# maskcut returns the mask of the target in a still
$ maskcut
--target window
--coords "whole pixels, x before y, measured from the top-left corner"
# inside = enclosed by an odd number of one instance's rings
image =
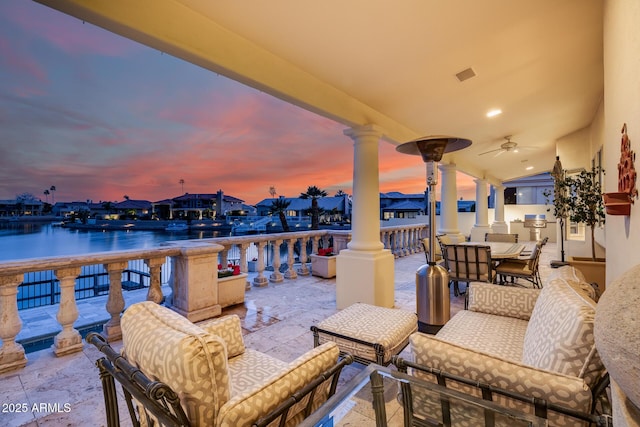
[[[568,225],[566,231],[567,234],[566,239],[576,241],[585,241],[585,228],[586,228],[584,223],[577,223],[568,221]]]

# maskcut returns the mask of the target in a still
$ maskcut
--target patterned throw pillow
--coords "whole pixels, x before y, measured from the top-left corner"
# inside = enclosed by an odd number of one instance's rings
[[[506,316],[525,320],[529,320],[539,294],[541,290],[535,289],[530,289],[502,286],[497,286],[493,284],[475,282],[470,284],[468,310],[472,311],[501,316]]]
[[[585,379],[591,388],[600,376],[604,368],[595,347],[594,334],[595,302],[584,296],[563,279],[557,278],[548,282],[541,291],[535,306],[525,334],[523,353],[523,363],[539,368]]]

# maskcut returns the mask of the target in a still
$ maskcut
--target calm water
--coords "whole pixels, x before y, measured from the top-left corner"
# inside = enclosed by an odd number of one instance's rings
[[[195,239],[217,237],[213,231],[193,233],[177,232],[179,233],[144,231],[96,231],[76,230],[59,227],[53,227],[49,224],[0,223],[0,261],[14,260],[107,251],[150,248],[157,247],[162,243],[171,240]]]

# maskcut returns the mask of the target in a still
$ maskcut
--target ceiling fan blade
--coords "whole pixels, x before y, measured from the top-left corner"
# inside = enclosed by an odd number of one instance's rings
[[[491,150],[481,153],[477,154],[479,155],[483,155],[491,153],[498,151],[501,151],[505,149],[501,148],[496,148],[498,149]]]
[[[502,148],[499,152],[494,155],[494,157],[497,157],[506,152],[510,150],[503,149]]]

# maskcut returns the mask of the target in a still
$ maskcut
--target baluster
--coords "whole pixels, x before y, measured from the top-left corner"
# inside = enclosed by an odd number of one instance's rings
[[[220,263],[222,267],[222,269],[227,269],[228,267],[228,258],[229,250],[231,249],[231,245],[223,245],[224,249],[220,252]]]
[[[417,241],[416,234],[417,236],[417,229],[412,227],[409,231],[410,235],[409,236],[409,244],[410,254],[414,254],[414,253],[418,252],[416,243]]]
[[[239,263],[241,272],[243,273],[247,273],[248,271],[247,256],[247,252],[248,248],[250,245],[250,243],[242,243],[235,245],[239,248],[240,256]]]
[[[239,264],[241,273],[248,273],[247,251],[251,243],[242,243],[235,245],[239,247],[240,257]],[[251,290],[251,283],[248,279],[245,284],[245,291]]]
[[[2,316],[2,320],[0,323],[0,338],[2,342],[0,349],[0,373],[23,368],[26,366],[27,360],[24,350],[21,344],[15,342],[15,338],[22,328],[22,322],[18,313],[17,299],[18,287],[25,277],[21,274],[14,275],[0,276],[0,312]]]
[[[322,245],[322,247],[326,249],[328,247],[329,243],[329,235],[325,235],[321,237]]]
[[[410,254],[411,253],[409,243],[410,245],[410,238],[409,233],[410,235],[410,230],[406,229],[402,231],[403,239],[403,243],[402,256],[406,256]]]
[[[283,240],[281,239],[273,241],[274,252],[273,265],[274,270],[271,274],[269,278],[270,282],[279,283],[285,279],[280,271],[281,264],[280,249]]]
[[[382,238],[381,240],[385,249],[390,249],[390,235],[389,231],[383,230],[382,233]]]
[[[155,302],[156,304],[160,304],[164,298],[161,287],[161,276],[162,266],[165,262],[165,258],[152,258],[143,260],[149,269],[150,273],[150,284],[147,295],[147,300]]]
[[[79,315],[75,297],[75,282],[77,277],[80,273],[80,267],[71,267],[53,271],[60,283],[60,302],[58,311],[56,318],[62,327],[62,331],[55,336],[54,340],[53,349],[56,356],[61,356],[82,350],[83,347],[82,338],[78,331],[73,326],[74,322],[78,319]]]
[[[394,256],[396,258],[398,257],[397,252],[397,247],[396,238],[397,234],[396,230],[390,230],[389,233],[389,249],[390,251]]]
[[[106,336],[108,341],[112,341],[121,339],[122,335],[120,323],[120,314],[125,307],[125,303],[122,292],[122,273],[126,268],[128,263],[124,261],[105,264],[104,266],[108,273],[109,279],[109,288],[108,299],[106,305],[106,309],[111,317],[107,323],[103,327],[103,332]]]
[[[300,239],[300,259],[301,265],[298,270],[298,274],[304,276],[309,275],[310,271],[307,264],[308,260],[307,251],[307,243],[309,238],[305,236]]]
[[[263,287],[268,286],[268,279],[264,275],[265,265],[264,260],[265,258],[264,253],[267,242],[265,241],[257,242],[258,254],[257,259],[258,257],[258,274],[253,280],[253,285],[259,287]]]
[[[294,246],[297,240],[295,237],[291,239],[287,239],[288,257],[287,263],[288,267],[287,271],[285,272],[284,277],[288,279],[297,279],[297,274],[293,266],[295,260],[294,253]]]
[[[312,239],[312,254],[316,254],[318,253],[319,243],[321,236],[313,236]]]

